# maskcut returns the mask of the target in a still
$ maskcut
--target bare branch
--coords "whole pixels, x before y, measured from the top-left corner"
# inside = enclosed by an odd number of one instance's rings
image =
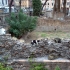
[[[45,1],[41,9],[42,11],[43,9],[43,7],[47,4],[45,3],[49,0],[45,0]]]

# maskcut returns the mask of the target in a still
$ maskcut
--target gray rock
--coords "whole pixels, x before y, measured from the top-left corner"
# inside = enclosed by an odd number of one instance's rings
[[[53,60],[57,58],[59,56],[55,53],[51,53],[53,54],[49,54],[48,57],[49,60]]]
[[[62,42],[60,38],[55,38],[52,40],[56,43],[61,43]]]

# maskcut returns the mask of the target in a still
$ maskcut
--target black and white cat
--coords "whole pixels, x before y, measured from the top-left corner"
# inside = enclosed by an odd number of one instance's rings
[[[33,45],[37,44],[41,41],[39,40],[32,40],[31,43]]]

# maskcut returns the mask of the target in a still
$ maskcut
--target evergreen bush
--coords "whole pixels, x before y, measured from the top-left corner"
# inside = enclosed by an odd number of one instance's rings
[[[12,70],[12,68],[8,66],[6,66],[2,63],[0,63],[0,70]]]
[[[56,65],[55,70],[60,70],[59,66],[57,66]]]
[[[45,68],[45,65],[41,63],[38,64],[36,63],[30,65],[32,65],[32,66],[30,70],[47,70],[49,69]]]
[[[41,12],[41,9],[42,5],[41,0],[32,0],[33,8],[33,15],[36,16],[40,16]]]
[[[19,14],[11,13],[11,14],[10,18],[7,18],[6,20],[9,25],[10,25],[9,32],[9,34],[10,32],[12,36],[13,35],[18,38],[22,36],[24,34],[30,31],[33,31],[35,29],[37,20],[37,17],[31,17],[23,13],[21,9],[18,13]]]

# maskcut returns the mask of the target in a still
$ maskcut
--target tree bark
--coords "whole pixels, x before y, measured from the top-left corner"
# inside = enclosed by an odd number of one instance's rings
[[[63,7],[63,11],[65,17],[66,15],[66,0],[64,0]]]
[[[60,0],[55,0],[55,2],[53,10],[53,16],[54,18],[58,17],[58,15],[60,11]]]
[[[14,0],[11,0],[9,4],[9,15],[11,15],[11,7]]]
[[[60,0],[58,0],[58,12],[60,12]]]
[[[55,0],[54,8],[54,12],[60,12],[60,0]]]
[[[19,0],[19,11],[21,8],[21,0]]]
[[[53,11],[56,12],[56,0],[55,0],[54,9]]]

